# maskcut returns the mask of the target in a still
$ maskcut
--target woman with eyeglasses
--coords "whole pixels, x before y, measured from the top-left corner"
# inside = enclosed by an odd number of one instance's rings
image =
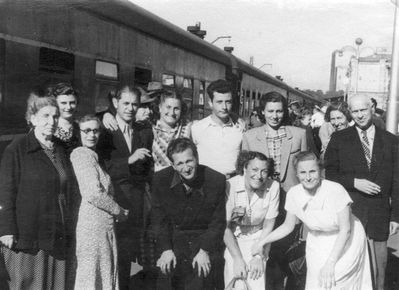
[[[114,228],[114,221],[123,221],[127,219],[128,211],[122,208],[114,201],[113,196],[114,191],[110,177],[104,170],[102,165],[95,150],[100,134],[100,120],[93,115],[86,115],[79,120],[80,136],[82,146],[75,149],[71,155],[71,160],[79,186],[80,192],[82,199],[79,210],[78,219],[76,229],[76,250],[77,264],[75,285],[75,289],[108,289],[112,290],[119,289],[118,277],[116,240]]]

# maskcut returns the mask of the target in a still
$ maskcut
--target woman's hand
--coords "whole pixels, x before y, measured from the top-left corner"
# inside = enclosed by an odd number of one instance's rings
[[[102,120],[104,127],[112,131],[114,131],[118,130],[118,124],[115,118],[111,113],[107,112],[103,115],[103,120]]]
[[[319,284],[322,289],[331,289],[334,285],[335,287],[335,262],[331,260],[327,260],[323,267],[321,268],[319,276]]]
[[[261,255],[262,257],[263,251],[263,244],[262,246],[259,242],[255,242],[252,246],[251,251],[251,255],[253,256],[257,255]]]
[[[14,235],[5,235],[0,237],[0,243],[7,247],[11,249],[12,245],[13,247],[14,239]]]
[[[128,219],[129,211],[130,210],[124,209],[122,208],[120,212],[116,217],[116,221],[119,222],[123,222],[127,220]]]
[[[256,280],[260,278],[264,272],[264,263],[263,259],[261,255],[256,255],[250,260],[249,265],[250,278],[254,280]]]
[[[241,278],[246,279],[247,277],[247,273],[248,269],[246,264],[244,260],[241,257],[239,258],[234,259],[233,264],[234,277],[237,278]]]

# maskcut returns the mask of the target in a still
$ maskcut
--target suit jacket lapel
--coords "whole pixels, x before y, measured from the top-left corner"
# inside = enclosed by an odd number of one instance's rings
[[[291,151],[293,135],[292,134],[288,127],[286,127],[286,133],[287,137],[283,139],[281,148],[281,152],[280,171],[280,179],[284,181],[287,165],[288,167],[288,162]]]
[[[378,170],[382,163],[384,158],[384,143],[382,139],[382,135],[380,130],[376,127],[375,130],[375,134],[372,153],[371,171],[373,175],[373,177],[375,177],[379,171],[380,170]]]
[[[266,135],[266,125],[265,125],[259,130],[258,131],[256,137],[259,147],[263,150],[259,150],[260,152],[264,152],[267,157],[269,156],[269,152],[267,144]]]
[[[120,128],[117,129],[119,130],[112,132],[113,136],[113,140],[116,148],[121,148],[126,156],[130,156],[130,152],[124,136]],[[119,147],[120,146],[122,147]]]

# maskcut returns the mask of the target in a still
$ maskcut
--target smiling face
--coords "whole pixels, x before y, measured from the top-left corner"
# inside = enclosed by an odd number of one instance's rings
[[[357,97],[353,97],[350,102],[350,109],[352,117],[354,121],[359,128],[363,130],[367,129],[372,123],[372,119],[371,118],[372,114],[371,109],[371,105],[369,101],[365,98]]]
[[[73,95],[58,95],[56,99],[60,112],[60,118],[68,120],[72,120],[76,111],[77,103],[77,98]]]
[[[165,100],[159,105],[160,115],[160,121],[165,124],[173,128],[180,120],[181,115],[182,107],[181,101],[179,99],[171,98],[165,98]]]
[[[127,123],[131,121],[135,115],[136,112],[139,105],[139,99],[137,95],[129,91],[125,91],[121,93],[121,95],[120,99],[115,98],[111,99],[113,100],[113,104],[119,117]]]
[[[232,108],[233,102],[231,93],[223,93],[213,92],[213,100],[209,102],[209,104],[212,109],[212,114],[219,119],[224,121],[228,119]]]
[[[311,193],[315,193],[321,181],[320,168],[318,164],[317,160],[303,160],[305,161],[300,161],[297,165],[297,175],[298,179],[302,185],[307,191]]]
[[[268,174],[268,166],[267,161],[261,160],[257,158],[256,158],[249,161],[247,166],[244,170],[244,174],[245,182],[246,187],[252,190],[256,190],[260,188],[265,184]]]
[[[57,107],[51,106],[46,106],[42,108],[35,114],[31,116],[31,122],[34,127],[35,134],[45,137],[52,137],[57,127],[59,115],[59,111]]]
[[[80,130],[80,134],[82,145],[82,146],[90,148],[94,148],[97,144],[100,134],[100,124],[95,120],[89,120],[85,122],[79,124]]]
[[[339,131],[348,127],[349,123],[346,117],[341,111],[338,110],[334,110],[330,112],[330,122],[336,131]]]
[[[173,164],[174,169],[175,169],[182,178],[187,181],[191,181],[195,179],[197,171],[198,162],[191,148],[189,148],[182,152],[172,154]]]
[[[278,129],[281,126],[284,116],[283,104],[280,102],[267,102],[265,108],[264,113],[266,122],[270,127],[274,129]]]

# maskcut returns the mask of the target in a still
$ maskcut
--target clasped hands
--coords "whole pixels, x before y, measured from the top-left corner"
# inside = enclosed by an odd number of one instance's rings
[[[11,249],[15,241],[15,236],[13,235],[5,235],[0,237],[0,243],[6,247]]]
[[[205,277],[207,277],[211,269],[211,265],[209,256],[207,252],[201,249],[200,249],[197,254],[193,259],[192,264],[193,270],[197,266],[198,273],[198,277],[201,277],[201,273]],[[172,267],[176,269],[176,265],[177,261],[173,250],[167,250],[162,253],[160,258],[158,259],[156,264],[161,270],[163,274],[167,274],[172,271]]]

